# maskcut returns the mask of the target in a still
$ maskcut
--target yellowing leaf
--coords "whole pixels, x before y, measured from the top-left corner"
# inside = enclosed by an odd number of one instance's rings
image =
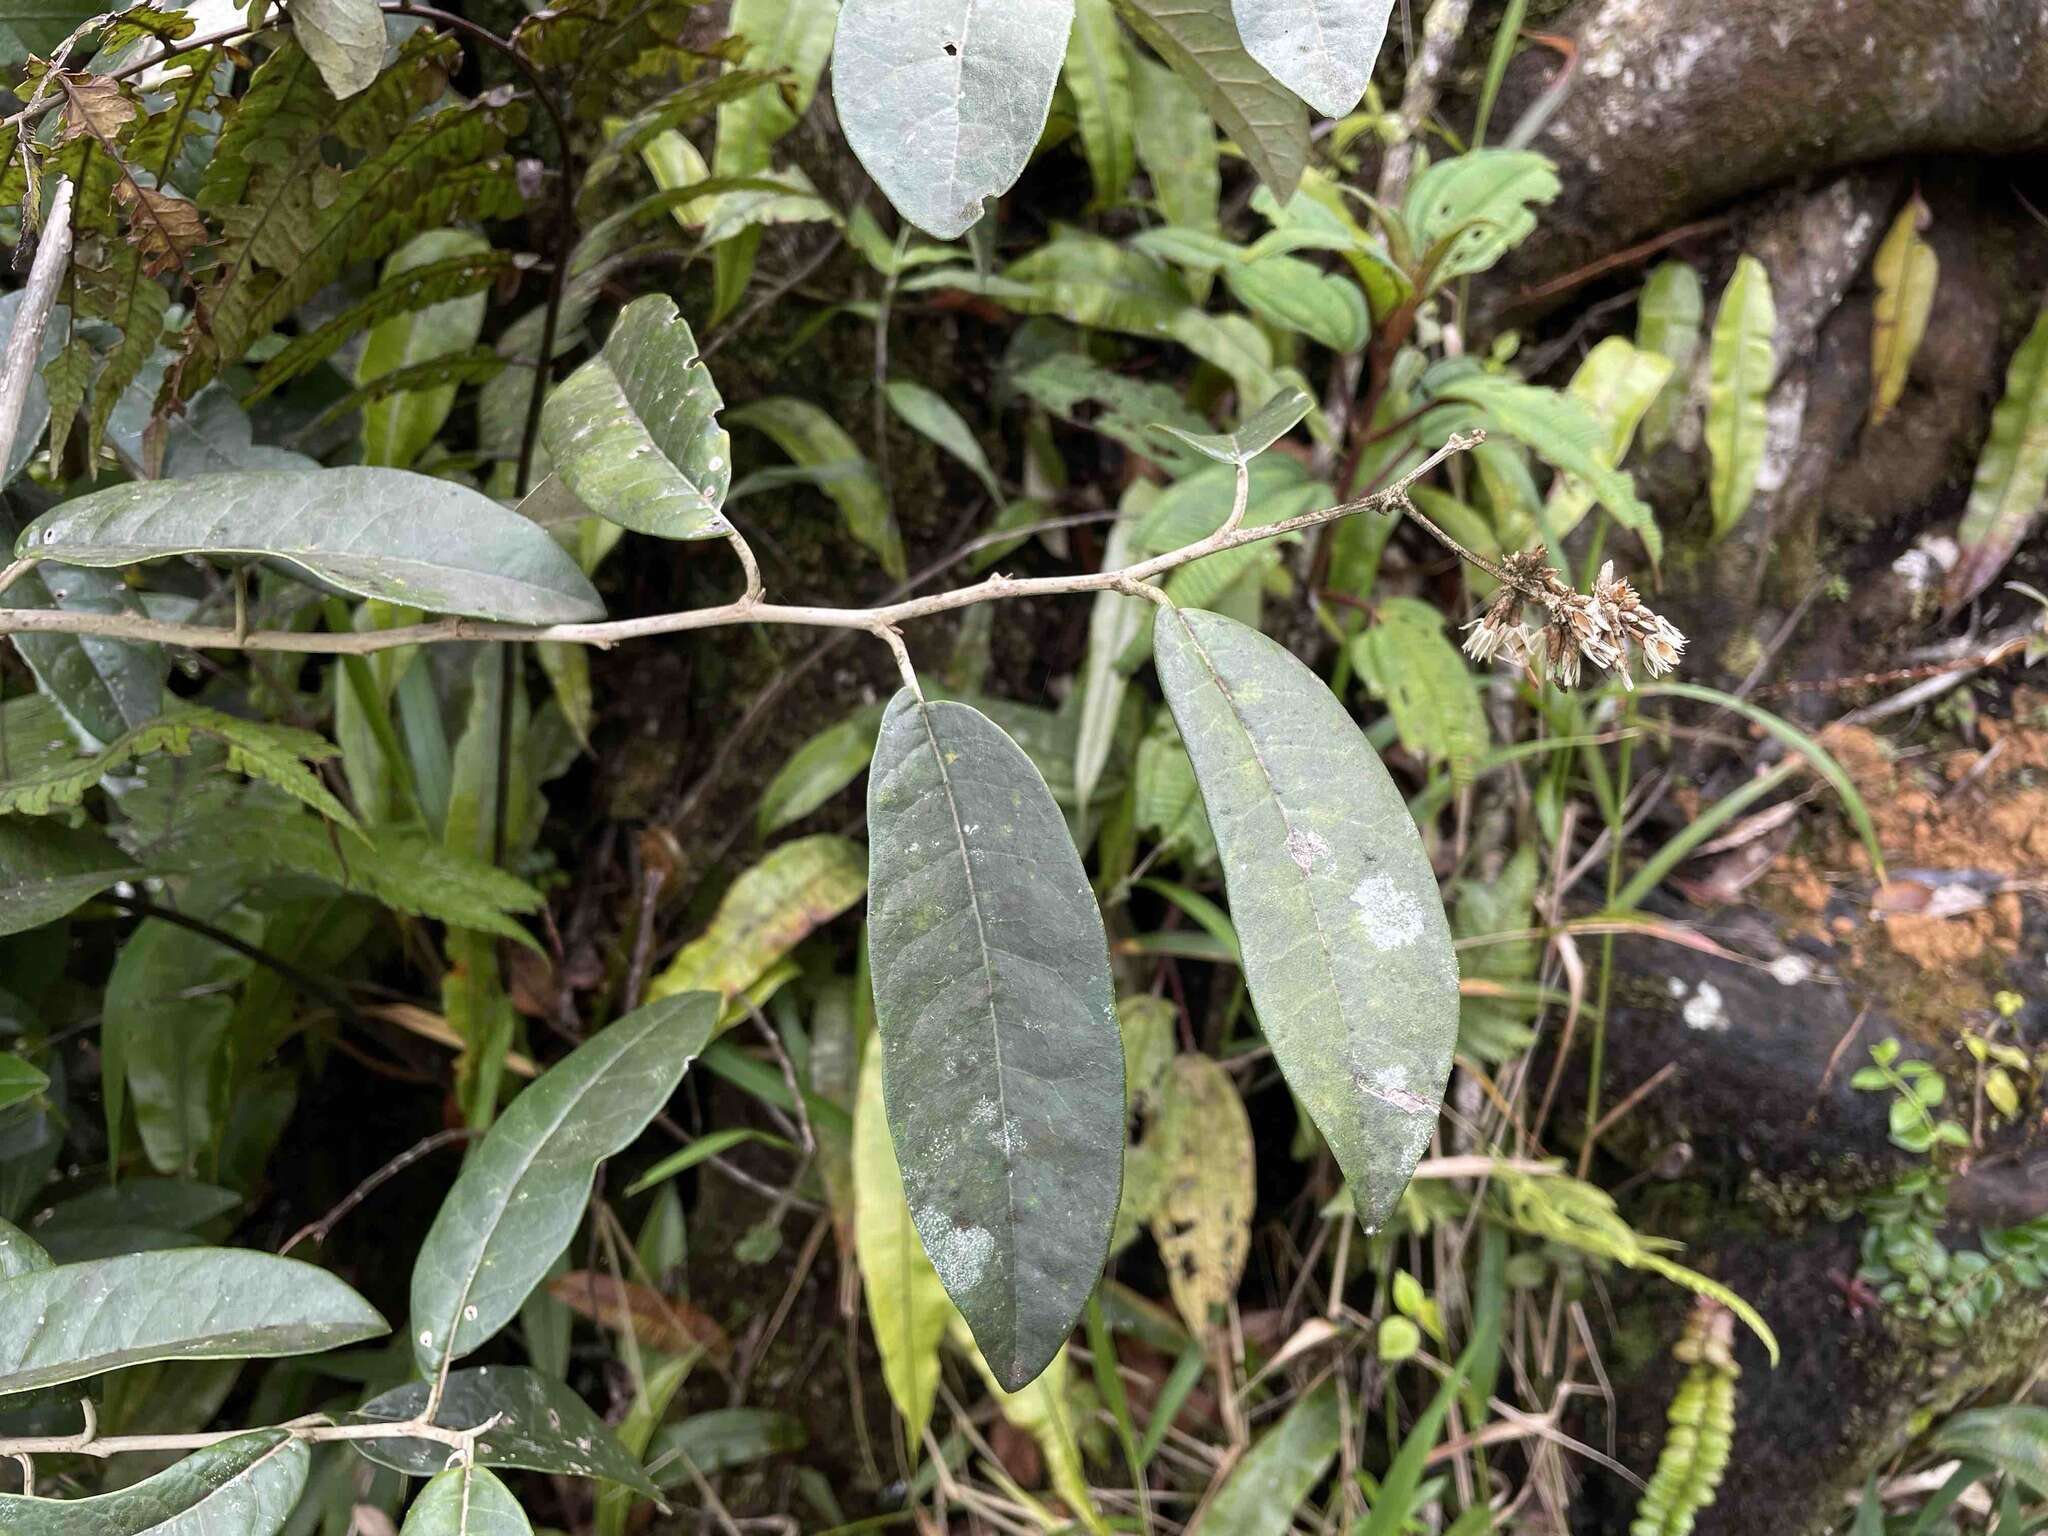
[[[1647,412],[1673,377],[1673,360],[1638,348],[1625,338],[1615,336],[1604,339],[1589,352],[1567,387],[1567,393],[1582,402],[1605,429],[1606,440],[1594,450],[1605,464],[1617,467],[1625,457]],[[1546,532],[1560,541],[1576,526],[1595,501],[1592,491],[1576,478],[1566,476],[1550,492]]]
[[[952,1344],[973,1358],[1006,1421],[1032,1435],[1043,1453],[1050,1482],[1090,1533],[1107,1536],[1110,1529],[1092,1503],[1077,1439],[1078,1414],[1067,1394],[1067,1353],[1063,1346],[1043,1372],[1016,1393],[1003,1389],[976,1348],[964,1320],[955,1313],[949,1323]],[[1061,1528],[1057,1522],[1045,1521],[1047,1531]]]
[[[1712,463],[1710,490],[1714,536],[1723,536],[1740,521],[1753,499],[1762,466],[1767,429],[1766,398],[1772,379],[1775,312],[1768,272],[1756,258],[1744,254],[1722,295],[1712,334],[1706,440]]]
[[[1923,235],[1931,224],[1931,213],[1916,189],[1877,251],[1873,270],[1877,286],[1872,343],[1873,391],[1870,416],[1871,426],[1879,425],[1895,406],[1902,395],[1911,363],[1924,337],[1939,276],[1939,260]]]
[[[732,883],[704,934],[686,946],[649,988],[649,1001],[691,991],[713,991],[730,1002],[817,928],[859,902],[867,887],[866,854],[847,838],[819,834],[782,845]]]
[[[939,1370],[938,1351],[953,1311],[912,1222],[884,1109],[880,1048],[872,1043],[865,1055],[854,1114],[853,1153],[855,1247],[870,1321],[881,1359],[885,1384],[914,1442],[930,1420]]]
[[[1150,1225],[1166,1266],[1175,1306],[1196,1332],[1210,1331],[1235,1295],[1248,1256],[1250,1224],[1254,1203],[1254,1150],[1248,1117],[1228,1073],[1210,1057],[1189,1053],[1175,1058],[1165,1091],[1163,1191]]]
[[[1703,291],[1697,271],[1682,261],[1666,261],[1649,274],[1638,307],[1636,346],[1643,351],[1652,352],[1671,360],[1672,374],[1644,417],[1639,437],[1645,450],[1652,451],[1670,438],[1685,399],[1700,340],[1703,320]]]
[[[1950,574],[1945,597],[1953,607],[1968,601],[1989,584],[2033,526],[2048,492],[2048,306],[2044,308],[2009,365],[2004,396],[1994,411],[1990,434],[1981,453],[1958,538],[1963,558]]]

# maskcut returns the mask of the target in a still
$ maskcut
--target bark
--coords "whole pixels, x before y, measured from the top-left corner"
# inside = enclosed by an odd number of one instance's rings
[[[1909,154],[2018,152],[2048,144],[2048,9],[2035,0],[1616,0],[1586,0],[1569,13],[1562,29],[1578,48],[1577,74],[1562,105],[1532,146],[1557,159],[1567,192],[1516,260],[1516,272],[1528,282],[1561,273],[1760,188],[1817,172]],[[1548,50],[1528,50],[1510,71],[1497,121],[1510,123],[1553,81],[1559,62]]]

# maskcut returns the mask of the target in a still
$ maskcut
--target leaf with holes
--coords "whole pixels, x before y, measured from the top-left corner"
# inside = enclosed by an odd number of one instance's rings
[[[1755,257],[1742,255],[1720,299],[1710,343],[1710,375],[1705,437],[1712,464],[1710,491],[1714,535],[1723,536],[1739,522],[1753,499],[1762,467],[1768,430],[1767,397],[1772,378],[1775,311],[1768,272]]]
[[[506,1485],[483,1466],[454,1466],[438,1474],[427,1485],[408,1512],[400,1536],[532,1536],[532,1526]]]
[[[267,1358],[316,1352],[369,1339],[387,1331],[383,1318],[341,1280],[313,1266],[259,1252],[200,1248],[132,1254],[40,1270],[0,1284],[0,1395],[64,1383],[132,1365],[169,1360]]]
[[[1255,1203],[1254,1148],[1248,1115],[1228,1074],[1213,1058],[1185,1053],[1174,1059],[1163,1092],[1161,1189],[1150,1223],[1168,1274],[1173,1302],[1191,1329],[1204,1334],[1214,1329],[1236,1293],[1249,1252],[1250,1224]]]
[[[270,1536],[282,1528],[299,1501],[307,1482],[312,1454],[307,1443],[281,1429],[253,1432],[201,1449],[163,1471],[127,1487],[93,1497],[63,1501],[10,1495],[0,1496],[0,1528],[14,1536],[205,1536],[216,1531],[240,1536]]]
[[[1114,0],[1127,23],[1189,87],[1279,200],[1286,202],[1298,187],[1309,158],[1308,120],[1299,100],[1243,48],[1229,0]]]
[[[604,1479],[655,1499],[659,1491],[609,1428],[567,1384],[533,1368],[500,1365],[450,1372],[436,1415],[436,1423],[457,1429],[490,1424],[475,1446],[479,1465],[529,1470],[553,1475]],[[416,1477],[432,1477],[447,1464],[447,1447],[408,1437],[351,1441],[357,1451],[373,1462]],[[431,1384],[416,1380],[374,1397],[355,1413],[356,1422],[407,1422],[423,1410]]]
[[[415,1357],[424,1376],[486,1342],[514,1315],[576,1233],[600,1162],[629,1145],[667,1101],[692,1060],[709,1042],[719,1002],[708,994],[692,993],[648,1004],[608,1026],[544,1074],[514,1100],[464,1166],[440,1207],[415,1263],[410,1294]]]
[[[1190,755],[1220,851],[1251,998],[1280,1068],[1342,1167],[1364,1223],[1377,1230],[1392,1212],[1433,1132],[1456,1036],[1459,975],[1433,871],[1403,797],[1349,715],[1314,673],[1271,639],[1229,619],[1205,612],[1161,609],[1155,621],[1155,650],[1163,689]]]
[[[973,0],[843,0],[832,56],[833,97],[849,145],[894,206],[916,226],[944,240],[960,236],[981,218],[984,199],[1002,194],[1019,178],[1044,127],[1066,49],[1075,0],[1009,0],[1005,5],[977,7]]]
[[[913,1218],[928,1255],[999,1379],[1012,1391],[1038,1376],[1065,1341],[1101,1270],[1117,1205],[1124,1134],[1122,1059],[1102,918],[1058,807],[1024,751],[979,711],[960,704],[926,703],[904,689],[885,713],[869,782],[870,946],[890,1124]]]
[[[1341,118],[1353,111],[1363,97],[1387,31],[1395,0],[1233,0],[1234,17],[1246,50],[1277,79],[1325,117]]]
[[[601,350],[549,396],[542,413],[542,440],[561,480],[591,511],[633,530],[674,540],[724,537],[730,530],[722,511],[730,480],[731,456],[728,435],[716,418],[724,403],[701,358],[690,327],[667,296],[649,294],[624,308]]]
[[[242,471],[171,481],[139,481],[74,499],[39,517],[17,540],[16,555],[77,566],[115,568],[184,555],[277,560],[344,591],[445,613],[513,623],[544,624],[601,619],[604,606],[574,561],[540,527],[465,485],[399,470],[356,466],[306,471]]]
[[[1534,152],[1502,149],[1479,149],[1437,162],[1416,177],[1404,201],[1402,216],[1420,256],[1428,263],[1427,286],[1437,289],[1457,278],[1486,271],[1536,229],[1536,216],[1529,205],[1548,205],[1562,188],[1551,161]]]

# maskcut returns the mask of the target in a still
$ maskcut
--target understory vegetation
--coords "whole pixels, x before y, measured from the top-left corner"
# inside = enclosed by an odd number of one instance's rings
[[[499,1536],[782,1531],[1343,1534],[2048,1531],[2047,1107],[2048,657],[2048,254],[2041,141],[1864,143],[1583,253],[1588,97],[1649,90],[1609,54],[1628,4],[1361,0],[486,0],[162,1],[112,13],[59,0],[0,8],[7,81],[0,224],[15,258],[0,330],[0,1457],[0,1535]],[[1924,472],[1908,512],[1869,510]]]

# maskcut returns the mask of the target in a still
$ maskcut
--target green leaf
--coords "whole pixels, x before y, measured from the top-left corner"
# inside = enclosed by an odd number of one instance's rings
[[[961,236],[982,217],[984,199],[1004,193],[1019,178],[1044,128],[1065,51],[1074,0],[1013,0],[998,9],[977,9],[972,0],[843,0],[832,58],[834,100],[848,144],[897,210],[920,228],[944,240]]]
[[[1151,184],[1153,198],[1167,224],[1213,233],[1218,230],[1221,181],[1217,134],[1209,114],[1196,94],[1170,69],[1147,57],[1132,53],[1133,131],[1136,155]]]
[[[42,689],[70,723],[77,738],[89,746],[104,745],[161,713],[168,660],[162,647],[78,635],[18,633],[9,637]],[[52,566],[23,572],[5,594],[9,606],[141,615],[141,598],[114,575],[76,567]],[[16,527],[0,508],[0,530],[11,537]]]
[[[1208,424],[1187,407],[1177,392],[1166,385],[1125,378],[1077,353],[1056,353],[1013,377],[1016,390],[1054,415],[1116,441],[1141,457],[1157,461],[1170,472],[1184,472],[1201,462],[1192,454],[1161,442],[1156,429],[1168,425],[1178,433],[1203,434]]]
[[[1263,406],[1243,420],[1235,432],[1228,434],[1194,434],[1163,423],[1161,429],[1186,442],[1199,452],[1220,462],[1237,464],[1248,463],[1293,429],[1314,409],[1314,400],[1303,390],[1290,386],[1272,397]]]
[[[509,1490],[493,1473],[481,1466],[468,1467],[457,1465],[434,1476],[409,1510],[400,1536],[532,1536],[532,1526]]]
[[[107,984],[102,1035],[109,1144],[119,1148],[123,1104],[132,1097],[136,1121],[150,1164],[163,1173],[189,1173],[215,1141],[227,1108],[225,1043],[235,1010],[232,993],[251,970],[251,959],[197,932],[154,918],[141,922],[123,945]],[[247,940],[256,937],[256,924],[243,913],[223,915],[217,924]]]
[[[1542,155],[1522,150],[1479,149],[1433,163],[1414,180],[1403,203],[1402,218],[1418,251],[1433,263],[1427,281],[1436,288],[1461,277],[1484,272],[1535,230],[1536,218],[1529,204],[1548,205],[1562,189],[1553,164]]]
[[[1453,913],[1453,933],[1458,940],[1466,940],[1524,931],[1535,926],[1534,902],[1538,872],[1534,845],[1523,843],[1494,878],[1461,881]],[[1461,999],[1458,1050],[1482,1062],[1497,1063],[1513,1057],[1535,1041],[1529,1025],[1535,1011],[1533,1004],[1514,996],[1469,996]],[[1522,986],[1534,981],[1543,946],[1539,937],[1478,945],[1460,953],[1464,976]]]
[[[1074,687],[1079,696],[1073,778],[1076,803],[1085,813],[1111,757],[1130,679],[1121,662],[1131,643],[1144,631],[1145,602],[1106,589],[1091,600],[1087,647]],[[1134,521],[1127,511],[1112,527],[1105,542],[1102,557],[1103,569],[1114,569],[1133,560]]]
[[[1293,195],[1309,158],[1307,120],[1300,102],[1242,47],[1229,0],[1114,0],[1127,23],[1191,89],[1265,183],[1283,203]]]
[[[1002,492],[980,443],[956,410],[942,397],[925,386],[906,380],[893,380],[886,387],[886,397],[890,406],[903,421],[972,471],[994,501],[1001,503]]]
[[[1744,254],[1739,260],[1717,308],[1710,347],[1710,376],[1705,437],[1712,463],[1710,490],[1714,535],[1720,538],[1738,524],[1753,499],[1762,465],[1768,428],[1766,402],[1773,375],[1773,335],[1776,323],[1769,274],[1758,259]]]
[[[703,934],[684,947],[648,990],[654,1000],[680,993],[708,991],[729,1002],[752,985],[807,936],[860,900],[867,887],[867,870],[859,846],[842,837],[823,833],[782,844],[732,883]]]
[[[1607,438],[1596,450],[1603,463],[1616,467],[1626,458],[1638,428],[1654,400],[1673,378],[1672,362],[1658,354],[1637,349],[1628,339],[1613,335],[1602,340],[1586,355],[1566,389],[1569,396],[1580,401],[1604,430]],[[1580,522],[1593,503],[1592,492],[1568,476],[1552,488],[1544,532],[1560,541]]]
[[[53,1208],[40,1228],[45,1232],[89,1227],[151,1226],[176,1232],[197,1233],[209,1222],[234,1210],[243,1202],[236,1192],[188,1179],[130,1177],[64,1201]]]
[[[373,84],[385,57],[386,35],[383,11],[372,0],[301,0],[290,13],[294,36],[316,66],[330,93],[338,100],[355,95]]]
[[[1447,763],[1458,786],[1472,782],[1477,761],[1489,745],[1490,731],[1475,678],[1462,655],[1445,633],[1444,616],[1436,605],[1415,598],[1397,597],[1381,600],[1372,626],[1352,642],[1353,661],[1376,695],[1386,700],[1402,745],[1428,761]]]
[[[46,58],[75,28],[103,13],[95,0],[10,0],[0,7],[0,65],[15,72],[32,55]]]
[[[24,1058],[13,1052],[0,1052],[0,1110],[37,1098],[49,1085],[49,1077]]]
[[[159,1473],[111,1493],[64,1501],[8,1495],[0,1496],[0,1527],[15,1536],[205,1536],[232,1532],[236,1536],[271,1536],[283,1528],[305,1489],[312,1457],[308,1443],[281,1429],[248,1433],[199,1450]]]
[[[659,1491],[606,1425],[566,1383],[530,1368],[498,1365],[450,1372],[433,1422],[460,1430],[495,1421],[476,1443],[477,1462],[483,1466],[516,1468],[561,1476],[600,1478],[656,1499]],[[431,1477],[446,1465],[448,1448],[435,1442],[401,1437],[351,1441],[356,1450],[373,1462],[416,1477]],[[408,1422],[424,1410],[431,1383],[415,1380],[365,1402],[355,1415],[356,1422]]]
[[[1223,267],[1226,282],[1234,296],[1260,318],[1283,329],[1303,334],[1335,352],[1352,352],[1362,347],[1370,331],[1370,315],[1362,292],[1347,278],[1325,272],[1296,256],[1267,256],[1255,261],[1234,263]]]
[[[891,1126],[918,1235],[1001,1383],[1014,1392],[1044,1370],[1072,1329],[1100,1272],[1116,1210],[1124,1136],[1122,1058],[1102,919],[1058,808],[1024,751],[981,713],[962,704],[926,704],[904,689],[886,712],[869,781],[870,949]]]
[[[1369,1231],[1388,1220],[1433,1131],[1456,1037],[1459,974],[1433,871],[1400,793],[1348,714],[1313,673],[1273,640],[1217,614],[1161,609],[1155,620],[1155,652],[1164,691],[1189,752],[1222,857],[1251,996],[1279,1066],[1338,1160]]]
[[[809,1437],[803,1421],[792,1414],[759,1408],[729,1408],[697,1413],[679,1422],[667,1423],[657,1430],[649,1446],[648,1459],[666,1488],[694,1487],[691,1471],[706,1476],[807,1447]]]
[[[1123,37],[1110,0],[1076,0],[1073,26],[1067,41],[1063,75],[1073,98],[1082,146],[1089,164],[1096,208],[1121,203],[1134,168],[1134,107],[1131,83],[1131,53]]]
[[[1167,330],[1193,300],[1174,272],[1144,253],[1093,234],[1063,229],[1055,238],[1005,268],[1004,279],[1032,290],[1028,296],[1005,296],[1004,306],[1018,313],[1056,315],[1076,325],[1154,338]]]
[[[675,540],[723,537],[731,530],[721,511],[730,482],[731,456],[728,435],[716,419],[724,403],[673,300],[657,293],[637,300],[623,309],[602,350],[549,396],[542,413],[542,440],[562,482],[593,512],[636,531]]]
[[[246,720],[196,705],[178,704],[162,716],[119,737],[101,751],[80,757],[47,756],[18,777],[0,782],[0,814],[44,815],[77,804],[100,779],[139,757],[160,751],[179,756],[189,755],[196,737],[223,743],[228,768],[271,783],[351,831],[360,832],[357,822],[305,764],[336,756],[336,748],[313,733],[282,725]]]
[[[765,837],[815,812],[864,772],[872,756],[875,733],[880,723],[882,706],[878,704],[864,708],[814,735],[795,751],[764,790],[756,811],[756,834]]]
[[[317,1352],[356,1343],[388,1331],[383,1318],[341,1280],[313,1266],[254,1251],[190,1248],[132,1254],[41,1270],[0,1283],[0,1395],[65,1383],[124,1367],[163,1360],[268,1358]]]
[[[1873,319],[1872,352],[1873,392],[1869,422],[1874,428],[1886,418],[1902,396],[1911,365],[1925,334],[1939,278],[1939,258],[1924,236],[1932,221],[1931,212],[1916,188],[1901,211],[1874,258],[1873,274],[1877,287]]]
[[[1336,1455],[1342,1436],[1342,1420],[1335,1378],[1325,1377],[1315,1389],[1296,1401],[1281,1420],[1258,1439],[1232,1469],[1193,1528],[1197,1536],[1288,1536],[1296,1510],[1303,1509]]]
[[[0,1284],[52,1266],[52,1260],[40,1244],[10,1223],[0,1219]]]
[[[138,874],[140,870],[90,824],[71,828],[52,821],[29,821],[0,818],[0,936],[15,934],[61,918],[110,885]]]
[[[1195,1333],[1211,1337],[1235,1297],[1249,1253],[1251,1222],[1256,1199],[1255,1152],[1250,1123],[1234,1083],[1221,1065],[1207,1056],[1188,1052],[1174,1058],[1163,1091],[1159,1197],[1150,1222],[1177,1310]]]
[[[1365,94],[1396,0],[1233,0],[1234,19],[1247,52],[1323,117],[1342,118],[1353,111]]]
[[[393,469],[347,467],[300,472],[250,471],[117,486],[66,503],[37,519],[17,540],[17,556],[108,569],[190,554],[277,560],[347,592],[442,612],[513,623],[545,624],[600,619],[604,606],[572,559],[535,524],[461,484]]]
[[[1608,435],[1587,409],[1574,398],[1503,374],[1474,373],[1442,381],[1437,392],[1444,398],[1466,401],[1484,411],[1484,424],[1524,444],[1553,465],[1577,477],[1620,524],[1637,532],[1653,561],[1661,557],[1662,537],[1650,508],[1637,497],[1630,476],[1603,461],[1601,450]]]
[[[1702,332],[1704,295],[1699,275],[1689,264],[1676,260],[1662,263],[1651,272],[1638,303],[1636,347],[1671,360],[1670,376],[1645,416],[1639,433],[1645,451],[1653,451],[1670,438],[1685,403]]]
[[[1197,865],[1208,865],[1216,856],[1215,844],[1202,805],[1190,761],[1168,714],[1160,713],[1139,745],[1135,761],[1133,820],[1138,831],[1155,835],[1163,845],[1182,852]]]
[[[2037,1495],[2048,1495],[2048,1409],[2023,1403],[1962,1412],[1947,1420],[1934,1434],[1929,1447],[1934,1453],[1984,1463],[2031,1489]]]
[[[945,1290],[923,1248],[911,1217],[885,1111],[881,1049],[872,1046],[865,1055],[853,1120],[854,1235],[856,1252],[870,1323],[881,1361],[885,1384],[913,1443],[929,1423],[939,1375],[939,1351],[951,1313]]]
[[[1948,577],[1944,596],[1951,606],[1961,606],[1986,588],[2026,537],[2048,496],[2048,305],[2044,307],[2008,366],[2004,393],[1993,414],[1990,433],[1978,460],[1970,496],[1957,536],[1963,557]]]
[[[851,437],[829,416],[813,403],[785,395],[761,399],[730,413],[729,421],[764,433],[796,464],[813,468],[826,465],[859,464],[859,471],[822,481],[822,487],[838,506],[851,535],[879,558],[886,574],[901,580],[905,572],[905,558],[900,535],[881,482]]]
[[[690,1063],[708,1042],[716,1022],[717,1000],[704,994],[689,994],[648,1004],[605,1028],[527,1087],[497,1121],[450,1188],[414,1264],[411,1298],[414,1355],[424,1376],[483,1344],[507,1323],[576,1233],[600,1162],[629,1145],[667,1101]]]
[[[370,329],[354,374],[358,385],[365,385],[464,353],[478,341],[485,313],[487,296],[481,290],[388,316]],[[452,408],[456,392],[453,383],[433,388],[389,394],[365,406],[363,429],[366,463],[406,469],[432,444]],[[384,288],[391,289],[413,270],[466,259],[473,261],[489,250],[488,241],[468,231],[440,230],[418,235],[388,259],[382,272]],[[376,12],[381,59],[382,12]],[[295,25],[302,21],[303,11],[293,13]]]

